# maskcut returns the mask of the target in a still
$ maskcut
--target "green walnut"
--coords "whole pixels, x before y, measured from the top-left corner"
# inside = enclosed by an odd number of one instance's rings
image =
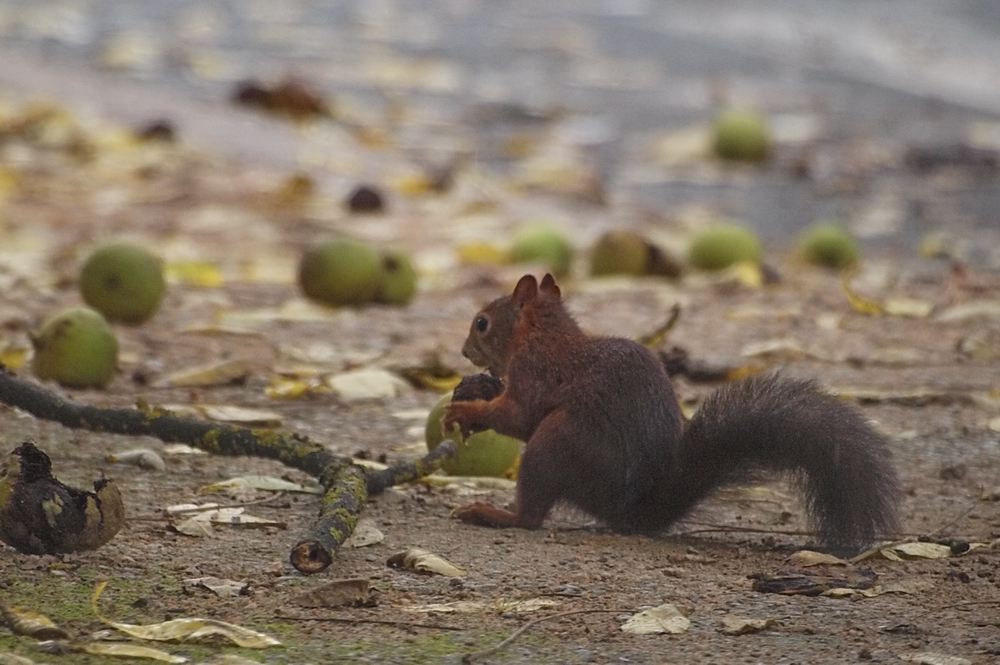
[[[161,260],[142,247],[127,242],[114,242],[102,246],[92,252],[83,265],[79,283],[81,294],[86,303],[103,314],[108,320],[129,324],[139,324],[149,319],[157,311],[166,289]]]
[[[649,272],[650,247],[645,238],[633,232],[620,230],[614,230],[606,233],[600,237],[592,250],[590,260],[590,272],[591,276],[621,275],[642,276]]]
[[[405,252],[394,250],[390,250],[383,253],[381,259],[381,279],[379,291],[377,297],[378,302],[400,306],[408,304],[415,295],[417,288],[417,275],[411,260]]]
[[[530,224],[523,227],[516,233],[510,255],[513,263],[539,263],[545,266],[557,277],[564,276],[569,273],[572,261],[572,248],[567,238],[561,231],[547,224]]]
[[[76,307],[65,310],[48,320],[37,334],[31,336],[34,349],[33,370],[38,379],[53,380],[66,387],[75,388],[99,388],[105,386],[113,375],[117,365],[118,353],[118,343],[106,320],[96,310],[86,307]]]
[[[745,109],[729,109],[721,112],[715,119],[713,130],[713,149],[718,156],[724,159],[747,162],[761,162],[769,156],[771,149],[771,137],[765,118],[757,112]]]
[[[442,469],[452,475],[504,477],[517,462],[523,444],[520,440],[489,430],[472,434],[465,442],[457,431],[444,436],[441,426],[441,420],[447,406],[451,403],[452,393],[447,393],[437,402],[430,412],[425,430],[425,439],[429,450],[433,450],[446,438],[455,441],[457,445],[457,454],[442,464]]]
[[[304,254],[300,261],[298,278],[301,289],[308,298],[325,304],[337,306],[354,306],[373,301],[378,294],[382,278],[382,262],[377,252],[365,243],[349,239],[334,239],[316,245]]]
[[[860,256],[860,250],[858,244],[851,234],[839,224],[833,221],[818,222],[804,231],[799,240],[799,253],[809,263],[836,268],[843,268],[856,262]]]
[[[720,222],[707,227],[695,236],[689,250],[689,261],[696,268],[711,270],[722,269],[742,261],[759,262],[761,257],[761,246],[757,236],[744,227],[731,223]]]

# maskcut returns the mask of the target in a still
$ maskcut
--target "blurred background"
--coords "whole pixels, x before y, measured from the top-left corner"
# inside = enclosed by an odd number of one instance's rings
[[[331,195],[346,192],[358,181],[372,181],[408,195],[406,174],[421,169],[443,182],[465,167],[516,181],[528,195],[513,217],[569,216],[594,229],[633,225],[700,207],[744,221],[770,241],[779,241],[819,218],[840,218],[867,243],[911,251],[930,241],[979,264],[1000,265],[995,235],[1000,219],[1000,5],[992,0],[711,1],[597,0],[550,1],[422,0],[5,0],[0,3],[0,91],[49,96],[134,125],[164,120],[182,141],[235,158],[306,173]],[[704,148],[713,118],[727,106],[755,109],[766,118],[774,144],[766,160],[752,165],[719,163]],[[253,101],[253,89],[290,83],[321,99],[324,113],[307,123],[270,118],[233,103],[235,98]]]

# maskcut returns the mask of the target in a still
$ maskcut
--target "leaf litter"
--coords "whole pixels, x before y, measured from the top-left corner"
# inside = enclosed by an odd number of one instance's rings
[[[83,210],[87,213],[82,215],[84,224],[100,221],[100,214],[95,215],[90,202],[97,199],[89,194],[98,189],[92,179],[96,175],[102,184],[113,184],[124,176],[131,178],[135,172],[136,164],[153,163],[163,170],[166,176],[143,184],[138,184],[134,192],[123,191],[119,186],[118,190],[103,192],[100,206],[107,212],[102,214],[113,214],[114,209],[123,210],[123,201],[143,202],[181,200],[173,198],[179,194],[184,197],[190,197],[200,206],[206,199],[218,195],[210,191],[210,187],[203,184],[193,187],[177,176],[187,167],[183,166],[184,159],[169,151],[152,150],[140,144],[124,140],[120,137],[113,139],[90,135],[71,118],[54,114],[45,115],[41,113],[39,122],[45,128],[38,134],[44,138],[38,140],[38,145],[57,146],[67,151],[83,149],[94,152],[98,161],[95,168],[87,175],[67,162],[54,167],[51,173],[63,178],[63,183],[57,186],[42,179],[35,179],[34,183],[25,183],[15,176],[12,181],[16,183],[9,186],[11,193],[5,195],[14,205],[23,205],[20,197],[31,187],[35,188],[32,196],[43,194],[49,196],[48,200],[53,210],[60,206],[66,209]],[[289,333],[280,331],[280,326],[321,324],[326,327],[318,335],[304,330],[296,331],[295,335],[301,334],[307,340],[311,337],[321,337],[325,340],[332,338],[339,339],[335,347],[340,347],[339,337],[344,336],[350,338],[353,334],[355,342],[365,343],[364,334],[359,336],[356,331],[352,331],[351,319],[375,316],[378,323],[373,328],[386,322],[386,318],[376,313],[365,313],[363,317],[343,317],[341,313],[313,306],[286,294],[278,301],[263,299],[259,301],[243,298],[238,305],[234,306],[228,294],[237,292],[242,282],[248,275],[243,266],[249,265],[247,261],[259,263],[260,258],[255,256],[246,256],[246,250],[240,248],[239,242],[229,242],[222,240],[227,237],[239,238],[239,231],[234,223],[233,228],[228,229],[224,217],[212,214],[214,224],[220,224],[214,229],[189,229],[210,246],[214,244],[233,250],[231,257],[224,252],[215,252],[221,255],[218,260],[201,261],[197,259],[186,264],[180,261],[174,261],[171,265],[185,267],[176,271],[174,285],[180,289],[195,289],[204,290],[209,297],[183,298],[185,308],[181,317],[186,320],[176,322],[191,325],[203,325],[197,322],[213,321],[213,325],[228,325],[245,324],[260,334],[269,335],[273,334],[284,335]],[[783,358],[782,362],[797,366],[813,373],[830,373],[829,381],[824,377],[825,382],[836,385],[858,385],[864,387],[846,395],[864,403],[873,405],[872,409],[882,409],[877,412],[890,420],[890,425],[899,426],[900,419],[908,424],[912,415],[896,416],[893,408],[911,409],[916,406],[933,409],[937,406],[948,406],[960,410],[963,415],[971,411],[978,417],[981,424],[990,422],[988,418],[983,417],[984,412],[989,413],[981,403],[965,396],[983,393],[983,382],[980,378],[977,386],[974,378],[967,384],[953,378],[949,382],[947,378],[927,381],[897,380],[892,372],[875,373],[864,377],[865,381],[857,381],[858,376],[839,358],[846,358],[847,354],[829,354],[826,360],[808,353],[800,355],[793,353]],[[452,258],[447,258],[443,265],[456,266],[454,273],[426,281],[433,287],[424,293],[425,303],[418,303],[413,313],[417,315],[412,319],[408,318],[403,325],[398,325],[395,334],[399,341],[393,350],[394,354],[413,363],[412,359],[421,357],[421,353],[440,343],[439,337],[444,335],[450,340],[442,347],[446,349],[445,362],[461,368],[467,368],[458,355],[461,338],[468,324],[468,318],[482,300],[489,297],[502,290],[500,284],[495,282],[488,289],[474,286],[482,277],[481,267],[458,267],[459,263]],[[511,571],[523,572],[530,569],[530,565],[541,562],[540,572],[514,584],[530,590],[549,582],[548,576],[571,577],[588,590],[606,584],[608,579],[601,580],[597,571],[601,569],[588,564],[589,556],[578,556],[582,542],[585,547],[599,549],[602,545],[603,536],[586,531],[581,539],[572,531],[563,531],[557,528],[553,541],[546,544],[546,549],[535,549],[530,535],[516,534],[512,536],[510,549],[499,554],[502,566],[493,561],[483,561],[488,567],[489,573],[472,570],[465,576],[474,580],[471,593],[475,595],[491,595],[489,584],[493,577]],[[745,286],[754,284],[754,279],[742,279],[737,276],[728,276],[722,280],[706,281],[703,285],[694,281],[689,284],[697,304],[693,309],[685,309],[677,330],[673,332],[670,339],[687,345],[700,354],[708,354],[725,349],[733,350],[745,345],[782,338],[781,332],[768,329],[766,317],[762,321],[752,322],[733,322],[742,327],[738,333],[725,325],[719,326],[719,322],[725,318],[718,307],[712,305],[712,298],[720,298],[719,293],[713,293],[710,289],[728,288],[727,282]],[[492,533],[485,533],[467,529],[446,520],[450,506],[440,504],[448,501],[428,491],[414,488],[400,489],[397,498],[401,507],[394,505],[381,505],[370,509],[382,519],[391,523],[383,526],[394,540],[400,538],[400,534],[408,534],[429,532],[435,535],[438,542],[450,542],[459,547],[476,547],[473,551],[477,553],[486,552],[491,548],[504,547],[493,542],[494,540],[507,541],[507,536],[498,536]],[[52,290],[51,285],[59,281],[54,279],[48,263],[49,250],[54,247],[65,245],[64,241],[58,239],[61,228],[58,224],[51,229],[47,226],[50,222],[43,216],[36,230],[29,234],[22,229],[3,227],[4,249],[0,250],[0,262],[5,268],[14,270],[22,279],[28,278],[27,284],[35,284],[31,288],[45,293],[47,298],[54,297],[63,301],[72,300],[68,291]],[[836,295],[838,290],[835,284],[831,286],[827,281],[825,288],[812,292],[818,302],[823,304],[818,307],[812,302],[804,306],[804,315],[815,317],[825,315],[831,315],[837,317],[838,324],[825,333],[829,336],[828,343],[838,347],[856,344],[858,335],[869,335],[872,341],[866,341],[866,355],[872,358],[871,345],[879,343],[880,338],[887,347],[899,341],[892,339],[893,332],[889,331],[881,338],[876,330],[861,323],[853,316],[853,310],[856,305],[859,312],[886,312],[891,314],[894,295],[886,295],[884,291],[877,300],[873,298],[870,303],[865,303],[859,294],[844,288],[842,293],[848,292],[846,309],[842,301],[831,298],[831,294]],[[517,179],[509,182],[494,178],[490,186],[496,188],[490,204],[502,212],[498,216],[500,229],[505,224],[503,216],[509,214],[505,209],[509,204],[508,200],[513,199],[511,186],[529,185],[533,188],[553,192],[561,196],[592,197],[594,193],[593,183],[574,191],[578,183],[567,183],[565,174],[574,172],[566,168],[565,155],[573,152],[562,153],[554,148],[550,153],[541,153],[548,162],[540,158],[533,163],[528,163],[518,171]],[[938,298],[940,294],[930,293],[926,297],[916,299],[917,304],[907,305],[898,313],[913,319],[914,331],[914,338],[921,336],[922,341],[932,344],[938,342],[934,338],[941,335],[941,325],[958,323],[971,326],[981,326],[993,319],[994,306],[987,300],[985,306],[974,302],[962,309],[963,303],[959,302],[949,307],[939,307],[936,303],[943,301]],[[440,238],[435,238],[434,234],[447,235],[452,229],[470,225],[466,220],[442,218],[433,218],[438,227],[427,224],[421,216],[426,211],[438,211],[442,209],[441,201],[434,202],[429,188],[423,185],[419,187],[408,185],[400,189],[413,199],[402,203],[407,214],[412,214],[421,224],[420,232],[430,232],[427,241],[430,244],[441,242]],[[599,327],[606,324],[602,317],[596,314],[603,307],[607,307],[611,298],[621,298],[627,300],[639,311],[643,303],[642,299],[627,295],[638,289],[632,284],[626,282],[618,287],[618,294],[610,298],[601,294],[602,286],[592,286],[589,280],[579,280],[578,285],[581,296],[579,304],[579,316],[586,324]],[[177,403],[191,396],[188,390],[228,395],[234,404],[239,400],[245,400],[255,407],[270,405],[262,391],[258,391],[253,395],[243,391],[245,387],[217,378],[206,383],[189,385],[173,384],[163,385],[155,389],[173,397],[172,403]],[[370,446],[385,436],[385,440],[394,442],[399,435],[399,431],[380,424],[373,425],[378,433],[360,437],[354,432],[340,440],[339,428],[346,427],[348,431],[370,426],[371,419],[353,421],[338,413],[333,418],[325,414],[316,417],[321,425],[315,426],[317,430],[327,433],[333,431],[330,426],[331,422],[338,431],[338,440],[334,445],[349,447],[354,446]],[[714,607],[713,603],[721,603],[734,594],[731,590],[727,595],[714,588],[720,581],[731,581],[739,578],[739,574],[733,574],[732,550],[722,549],[713,556],[701,556],[700,563],[694,562],[692,566],[707,567],[712,578],[708,588],[703,590],[703,604],[707,607]],[[657,561],[662,562],[665,547],[669,557],[674,555],[669,544],[657,548],[654,554],[647,559],[642,554],[648,546],[642,541],[625,538],[616,538],[614,543],[626,543],[629,548],[635,547],[640,554],[626,552],[621,554],[632,563],[636,571],[652,569]],[[782,302],[780,286],[778,291],[756,295],[738,291],[721,296],[722,302],[728,304],[751,303],[755,300],[761,300],[769,303],[767,310],[777,312],[782,311],[788,304],[787,300]],[[408,408],[428,406],[434,398],[418,393],[400,392],[375,398],[376,402],[381,399],[394,411],[400,406]],[[336,210],[337,204],[331,200],[325,200],[322,194],[311,205],[311,219],[316,220],[323,219],[329,224],[345,226],[342,214]],[[320,411],[324,410],[336,412],[340,407],[328,401],[330,393],[319,390],[302,390],[295,396],[307,401],[303,403]],[[115,399],[126,394],[130,400],[135,388],[127,379],[127,374],[123,373],[119,378],[109,394]],[[562,571],[551,573],[545,567],[554,557],[569,560],[576,560],[582,569],[574,569],[568,566],[566,572]],[[126,335],[134,349],[132,357],[137,358],[150,351],[152,347],[143,342],[140,335],[130,333]],[[636,607],[649,606],[654,599],[645,594],[633,591],[624,593],[629,605]],[[19,311],[23,311],[28,318],[37,317],[43,314],[40,302],[33,299],[26,299],[24,305],[19,305]],[[450,253],[442,251],[440,246],[421,250],[427,258],[426,265],[434,265],[440,255]],[[597,235],[592,231],[594,223],[585,213],[580,223],[582,237]],[[952,426],[959,429],[968,425],[957,420],[963,416],[945,416],[939,411],[933,412],[943,418],[955,418],[954,424],[951,420],[944,420],[944,428],[949,431]],[[917,487],[915,498],[909,499],[923,507],[932,504],[933,500],[925,496],[923,488]],[[187,472],[197,475],[200,480],[195,485],[213,483],[215,478],[205,478],[206,473],[195,467],[185,467]],[[648,323],[633,323],[634,327],[631,332],[652,328],[654,319],[663,316],[661,311],[651,316]],[[917,444],[922,445],[921,452],[934,460],[936,453],[932,451],[928,452],[925,443],[927,435],[918,433]],[[613,580],[629,579],[627,570],[617,570],[613,574],[601,573]],[[900,461],[909,468],[914,467],[919,468],[923,462],[907,455],[905,460]],[[578,523],[573,515],[567,517],[560,512],[557,523],[574,525]],[[347,408],[368,409],[378,409],[379,405],[365,404],[366,398],[358,400],[358,404]],[[288,227],[290,238],[303,238],[307,235],[293,225]],[[436,77],[437,83],[432,85],[440,85],[448,79],[439,71],[430,75],[426,85]],[[354,565],[363,567],[363,559],[353,559],[350,554],[342,553],[342,557]],[[176,371],[180,368],[195,366],[191,364],[171,362],[169,366],[170,371]],[[16,252],[12,250],[9,256],[6,248],[35,246],[33,251]],[[919,369],[925,369],[919,356],[914,356],[910,366]],[[704,580],[703,573],[700,569],[695,578],[687,581],[692,584],[698,584]],[[259,198],[252,204],[240,203],[256,214],[255,208],[261,205]],[[450,598],[455,591],[448,591],[441,593],[435,593],[435,597],[443,599]],[[392,590],[391,593],[406,593],[405,582],[399,581],[400,586]],[[281,269],[286,276],[276,282],[288,284],[288,270],[286,266]],[[158,323],[165,326],[172,332],[173,321],[164,320]],[[137,228],[141,228],[144,223],[141,209],[138,213]],[[751,548],[747,556],[752,559],[761,555]],[[692,391],[688,386],[683,386],[682,394],[689,397]],[[197,163],[194,168],[204,174],[206,167]],[[236,380],[254,379],[249,373],[242,377],[237,376]],[[232,218],[243,220],[239,223],[246,223],[248,216],[235,216]],[[977,566],[974,558],[965,560],[969,566]],[[873,387],[881,378],[883,387],[877,390]],[[980,423],[978,430],[973,425],[972,432],[985,431]],[[817,366],[817,361],[830,363],[827,367]],[[433,320],[441,320],[441,325],[426,323]],[[933,310],[927,311],[928,303],[934,303]],[[80,240],[71,240],[77,247],[81,246]],[[949,340],[941,338],[940,343],[943,347]],[[909,477],[923,477],[910,471]],[[421,515],[425,511],[431,512],[429,518]],[[216,359],[223,363],[230,362],[221,357]],[[935,474],[927,474],[928,479],[936,478]],[[725,331],[721,333],[723,342],[719,344],[720,330]],[[231,474],[219,474],[214,477],[224,477]],[[216,400],[212,401],[225,404],[226,400]],[[23,280],[18,288],[26,288]],[[946,433],[945,437],[951,442],[951,435]],[[225,298],[218,298],[223,292],[227,294]],[[95,395],[95,399],[99,401],[104,397]],[[975,377],[976,368],[974,365],[971,369]],[[215,164],[209,164],[206,168],[215,168]],[[572,542],[572,547],[567,546],[566,540]],[[522,556],[528,557],[528,561],[520,560]],[[459,180],[467,175],[459,173]],[[121,535],[118,540],[114,541],[116,547],[120,541]],[[865,284],[865,293],[871,292]],[[110,452],[102,449],[100,455]],[[518,194],[517,198],[522,201],[525,199]],[[510,497],[510,493],[505,493],[501,496]],[[387,80],[397,80],[387,75]],[[931,324],[927,327],[920,328],[923,324]],[[419,169],[411,172],[419,175]],[[576,174],[586,176],[585,171]],[[205,215],[194,219],[206,219]],[[405,68],[396,68],[397,73]],[[867,394],[862,390],[873,390]],[[283,551],[283,547],[277,547],[278,551]],[[380,413],[377,411],[370,411],[366,413]],[[214,460],[207,463],[214,466]],[[138,495],[135,500],[142,502]],[[302,240],[292,240],[293,244]],[[934,378],[929,374],[925,374],[928,378]],[[447,482],[457,482],[453,478]],[[481,621],[477,621],[476,626],[481,625]],[[325,372],[321,375],[326,376],[330,372]],[[558,551],[559,554],[546,554]],[[509,563],[505,562],[505,557],[509,559]],[[406,69],[412,74],[413,69]],[[899,317],[887,316],[888,319]],[[256,384],[249,387],[256,389]],[[233,543],[242,542],[234,539]],[[97,556],[104,556],[98,551]],[[207,183],[212,180],[206,177]],[[987,556],[982,553],[976,556]],[[177,477],[173,475],[171,482]],[[456,534],[459,542],[455,542]],[[745,539],[737,542],[745,543]],[[443,203],[451,204],[450,200]],[[296,339],[297,344],[303,343]],[[462,288],[456,289],[456,284]],[[856,354],[851,357],[861,357]],[[175,494],[175,499],[181,498]],[[450,552],[450,549],[440,551]],[[477,585],[487,585],[481,588]],[[126,470],[119,473],[126,474]],[[741,593],[746,593],[745,588]],[[33,234],[34,238],[28,238]]]

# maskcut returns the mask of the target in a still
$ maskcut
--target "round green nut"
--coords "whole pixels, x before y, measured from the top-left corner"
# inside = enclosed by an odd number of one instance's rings
[[[446,438],[455,441],[457,445],[457,454],[442,464],[442,469],[450,475],[504,477],[517,462],[523,443],[519,439],[499,434],[492,430],[474,433],[465,442],[457,431],[444,436],[441,425],[441,420],[447,406],[451,403],[452,393],[448,393],[439,399],[429,414],[425,430],[425,439],[429,450],[433,450]]]
[[[799,254],[809,263],[835,268],[843,268],[856,262],[860,256],[860,250],[858,244],[851,234],[839,224],[833,221],[817,222],[801,234],[799,241]]]
[[[390,250],[383,253],[381,259],[381,281],[377,301],[383,303],[400,306],[408,304],[415,295],[417,288],[417,274],[410,258],[405,252],[397,250]]]
[[[102,313],[107,320],[129,324],[139,324],[149,319],[157,310],[162,300],[166,286],[160,259],[141,246],[125,242],[113,242],[102,246],[92,252],[83,265],[79,282],[82,297],[87,304]]]
[[[692,266],[702,269],[711,270],[723,269],[739,262],[759,262],[761,257],[761,245],[756,235],[749,230],[736,224],[721,222],[705,228],[693,238],[689,251],[689,260]]]
[[[559,277],[567,275],[571,269],[573,251],[568,239],[561,231],[547,224],[538,223],[524,226],[516,233],[510,255],[513,263],[539,263],[545,265],[555,276]]]
[[[761,162],[769,156],[771,149],[771,137],[765,118],[757,112],[745,109],[729,109],[723,111],[716,117],[713,128],[713,148],[716,155],[724,159],[747,162]]]
[[[373,301],[378,294],[382,278],[382,262],[377,252],[365,243],[349,239],[334,239],[319,244],[308,250],[301,258],[298,277],[299,284],[306,297],[325,304],[337,306],[358,305]]]
[[[76,388],[99,388],[105,386],[114,374],[118,358],[118,343],[106,320],[96,310],[86,307],[75,307],[63,311],[48,320],[37,334],[31,336],[34,348],[33,371],[40,380],[54,380],[65,387]]]
[[[590,260],[590,272],[591,276],[621,275],[642,276],[649,272],[650,247],[647,241],[640,235],[630,231],[614,230],[606,233],[600,237],[592,250]]]

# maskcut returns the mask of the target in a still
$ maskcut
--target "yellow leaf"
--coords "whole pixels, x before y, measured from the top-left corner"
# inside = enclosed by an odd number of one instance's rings
[[[857,312],[871,316],[880,316],[885,313],[882,305],[876,301],[862,296],[855,291],[850,282],[851,278],[856,274],[856,267],[852,267],[844,270],[841,274],[841,286],[851,305]]]
[[[0,349],[0,362],[10,370],[17,371],[23,367],[27,358],[29,349],[12,343],[9,343]]]
[[[675,302],[671,309],[666,322],[657,329],[647,334],[640,337],[637,341],[649,348],[654,349],[662,343],[671,332],[679,318],[680,312],[680,305]]]
[[[69,638],[66,631],[60,628],[45,615],[20,606],[8,607],[0,603],[0,611],[5,622],[14,634],[28,636],[40,640],[63,639]]]
[[[817,552],[809,550],[799,550],[789,556],[786,562],[795,567],[809,567],[819,565],[848,565],[848,561],[826,553]]]
[[[422,385],[428,389],[443,393],[453,390],[462,380],[462,376],[446,377],[428,377],[422,377]]]
[[[252,373],[253,367],[247,360],[228,360],[189,368],[172,373],[156,382],[156,387],[194,387],[222,385],[244,380]]]
[[[134,658],[143,658],[163,662],[180,664],[189,662],[189,658],[173,655],[161,650],[134,644],[94,642],[85,644],[80,648],[90,655],[114,656]]]
[[[403,175],[395,179],[392,184],[394,189],[401,194],[408,196],[419,196],[434,192],[435,185],[434,181],[425,174],[416,172]]]
[[[219,266],[215,263],[204,261],[184,261],[168,263],[165,268],[166,277],[169,282],[208,288],[215,288],[221,286],[224,282]]]
[[[735,280],[742,285],[751,288],[760,288],[764,282],[764,277],[760,264],[754,261],[742,261],[734,265],[730,270]]]
[[[19,173],[8,167],[0,167],[0,202],[6,201],[12,198],[17,192],[20,186],[21,179]]]
[[[279,399],[297,399],[303,396],[317,392],[318,387],[327,392],[330,390],[325,386],[318,386],[315,381],[296,378],[276,377],[272,377],[267,388],[265,388],[265,394],[269,397]]]
[[[479,243],[470,243],[457,247],[457,253],[461,262],[466,264],[479,265],[506,265],[509,261],[509,256],[507,251],[490,244],[481,242]]]

